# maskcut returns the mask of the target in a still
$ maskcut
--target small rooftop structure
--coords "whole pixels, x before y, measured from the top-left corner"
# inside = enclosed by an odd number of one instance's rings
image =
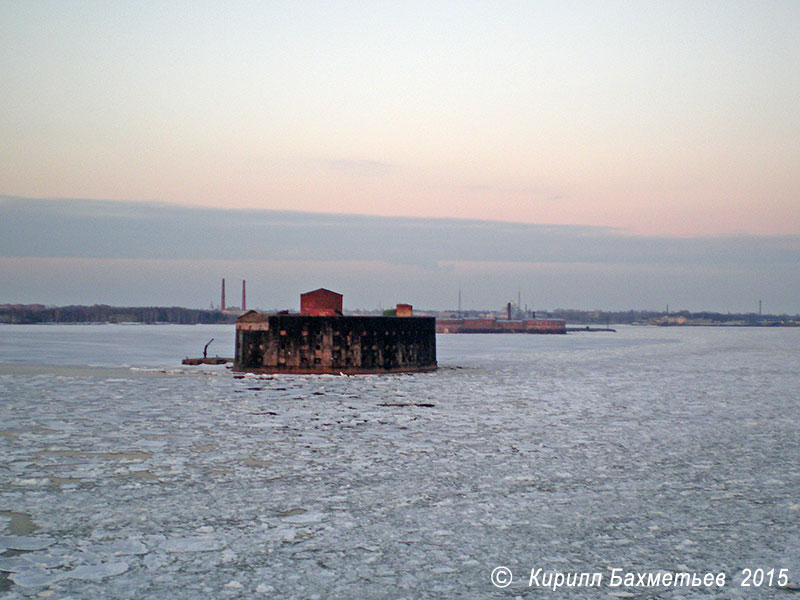
[[[413,309],[412,305],[400,303],[396,305],[395,316],[400,317],[409,317],[413,316]]]
[[[343,296],[340,294],[324,288],[319,289],[301,294],[301,307],[300,314],[306,316],[342,316]]]

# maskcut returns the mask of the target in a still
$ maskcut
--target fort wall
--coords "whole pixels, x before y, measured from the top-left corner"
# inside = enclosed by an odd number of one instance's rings
[[[435,319],[431,317],[323,316],[288,314],[263,314],[252,311],[237,319],[234,369],[238,371],[269,373],[331,373],[340,374],[428,371],[436,369]]]

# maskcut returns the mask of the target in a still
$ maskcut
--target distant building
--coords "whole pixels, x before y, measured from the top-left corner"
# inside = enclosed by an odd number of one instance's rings
[[[454,319],[436,319],[436,333],[520,333],[543,334],[566,334],[566,321],[561,319],[525,319],[519,320],[488,318],[458,318]]]

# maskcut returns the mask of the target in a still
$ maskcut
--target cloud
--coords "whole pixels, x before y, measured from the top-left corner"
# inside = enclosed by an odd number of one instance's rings
[[[293,260],[339,261],[344,260],[381,261],[388,263],[432,265],[449,261],[515,262],[519,263],[692,264],[762,265],[800,263],[800,236],[727,236],[690,238],[637,236],[605,227],[529,224],[451,219],[429,219],[323,214],[284,211],[222,210],[151,203],[66,199],[41,200],[4,196],[0,200],[0,256],[144,259]]]
[[[771,311],[797,312],[800,287],[796,275],[800,262],[800,236],[647,237],[603,227],[528,224],[454,219],[421,219],[253,210],[221,210],[152,203],[67,199],[35,199],[0,196],[0,302],[155,304],[206,306],[218,299],[219,277],[246,278],[253,307],[292,307],[301,292],[321,286],[345,292],[348,307],[372,307],[403,301],[430,308],[454,308],[459,288],[463,289],[465,308],[500,307],[521,288],[524,300],[532,306],[623,309],[664,307],[740,311],[754,308],[760,298]]]

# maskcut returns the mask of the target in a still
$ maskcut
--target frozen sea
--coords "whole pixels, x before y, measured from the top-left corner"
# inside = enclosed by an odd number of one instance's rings
[[[343,599],[490,598],[800,598],[800,329],[619,327],[617,333],[572,333],[565,336],[487,335],[437,336],[439,371],[425,374],[370,376],[237,376],[225,367],[181,367],[183,356],[198,356],[211,337],[210,354],[233,354],[233,326],[112,325],[0,326],[0,596],[8,598],[339,598]],[[611,573],[724,575],[725,586],[611,586]],[[601,573],[601,586],[554,590],[543,585],[546,574]]]

